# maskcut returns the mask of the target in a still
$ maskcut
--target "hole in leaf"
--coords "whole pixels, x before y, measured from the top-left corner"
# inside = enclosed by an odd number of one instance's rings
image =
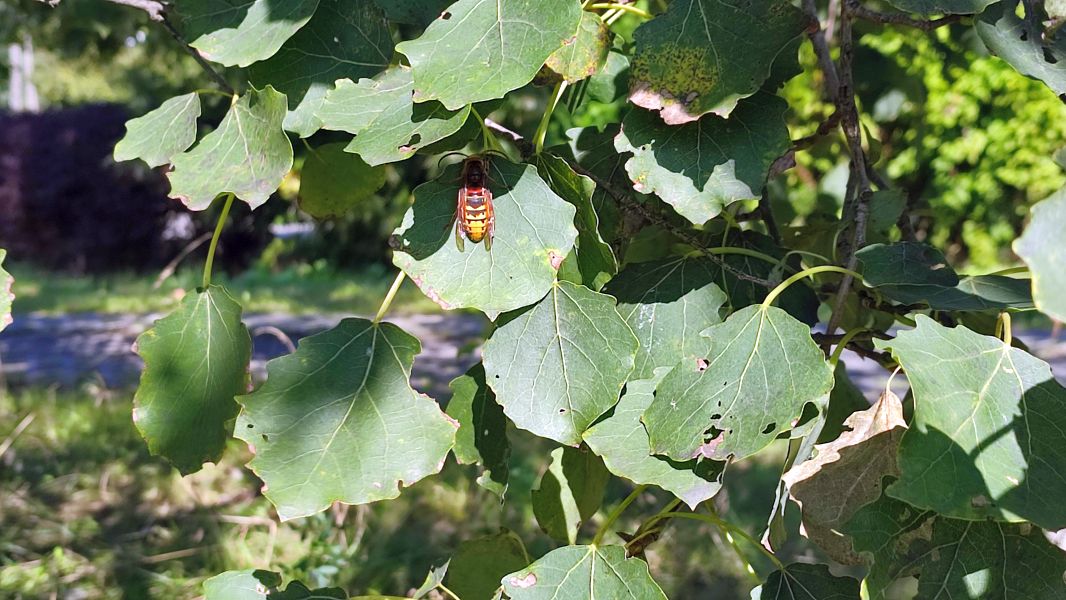
[[[251,429],[252,427],[253,429],[254,425],[250,423],[248,425],[247,423],[247,428]]]
[[[773,432],[776,428],[776,422],[772,422],[767,425],[766,426],[762,431],[763,434],[769,434]]]
[[[714,413],[716,414],[712,414],[710,418],[712,420],[716,420],[721,419],[722,415],[719,413]]]
[[[696,358],[696,371],[701,373],[707,370],[709,366],[709,362],[704,358]]]
[[[262,434],[262,437],[265,442],[268,442],[269,440],[267,434]]]
[[[441,19],[444,20],[449,20],[452,16],[451,12],[446,11],[441,14]]]
[[[1058,60],[1051,52],[1047,47],[1043,48],[1044,59],[1047,63],[1052,64],[1057,64]]]
[[[567,411],[566,410],[565,408],[560,408],[558,412],[560,413],[558,414],[563,414]]]

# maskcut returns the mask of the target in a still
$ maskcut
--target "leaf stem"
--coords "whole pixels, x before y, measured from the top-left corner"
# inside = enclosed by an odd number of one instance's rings
[[[597,9],[614,10],[628,12],[647,20],[653,18],[652,14],[635,6],[627,4],[605,2],[603,3],[592,3],[588,8]]]
[[[990,276],[993,275],[997,275],[1004,276],[1021,273],[1028,273],[1030,270],[1028,266],[1020,266],[1016,267],[1008,268],[996,271],[986,274]]]
[[[598,530],[591,543],[594,546],[598,545],[606,534],[609,529],[629,505],[639,497],[648,487],[645,483],[635,487],[633,491],[609,514],[607,518]]]
[[[1012,326],[1010,312],[1004,311],[999,314],[996,325],[996,335],[1001,338],[1005,345],[1011,346],[1013,337],[1012,334]]]
[[[461,600],[460,597],[448,588],[442,583],[438,583],[436,587],[443,592],[445,595],[454,600]]]
[[[486,123],[486,121],[471,104],[471,112],[478,121],[480,126],[483,142],[483,148],[489,150],[496,150],[502,152],[503,149],[498,140]]]
[[[865,327],[858,327],[847,331],[837,344],[829,360],[830,365],[835,369],[840,360],[841,356],[847,345],[855,336],[867,330]]]
[[[205,290],[211,285],[213,264],[216,251],[223,228],[235,197],[233,193],[226,193],[223,207],[217,221],[215,230],[211,239],[205,263],[203,275],[202,286]]]
[[[658,522],[664,519],[664,515],[673,511],[680,505],[682,501],[676,498],[665,506],[660,512],[644,521],[638,528],[633,537],[625,543],[627,548],[646,537],[652,535],[657,532],[654,527]]]
[[[755,250],[741,247],[727,246],[706,248],[705,251],[709,253],[725,255],[731,254],[752,257],[774,265],[780,264],[781,260]]]
[[[850,276],[861,281],[862,275],[852,270],[833,265],[822,265],[809,268],[801,271],[793,275],[774,288],[767,296],[762,304],[764,309],[772,305],[773,301],[792,284],[809,276],[825,272],[835,272]]]
[[[534,153],[539,155],[542,151],[551,117],[567,86],[566,80],[560,80],[554,88],[550,99],[534,137]]]
[[[398,291],[406,276],[406,273],[402,270],[400,270],[382,302],[378,311],[373,320],[374,324],[379,324],[389,309]]]
[[[706,522],[714,525],[725,531],[735,534],[743,539],[762,553],[779,569],[783,571],[785,567],[783,563],[773,553],[769,551],[742,529],[726,521],[713,512],[709,514],[700,513],[678,512],[670,512],[662,516],[668,518],[682,518]]]

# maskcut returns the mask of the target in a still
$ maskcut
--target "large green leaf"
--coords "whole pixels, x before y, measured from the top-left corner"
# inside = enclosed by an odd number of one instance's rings
[[[833,372],[822,352],[811,338],[810,329],[780,308],[754,305],[733,313],[723,323],[711,327],[701,334],[707,338],[710,350],[704,359],[686,359],[679,362],[657,388],[654,400],[642,418],[648,430],[653,452],[678,460],[686,460],[700,456],[722,461],[731,456],[740,459],[753,454],[793,427],[807,403],[818,402],[830,393],[833,383]]]
[[[389,19],[396,22],[420,26],[424,27],[442,15],[448,7],[455,0],[374,0],[385,12]]]
[[[488,381],[508,417],[519,427],[567,445],[578,445],[581,435],[594,420],[617,403],[621,390],[633,368],[638,341],[615,307],[614,298],[568,282],[555,282],[544,298],[531,309],[499,327],[484,346],[483,357]]]
[[[547,68],[567,82],[573,83],[594,75],[606,61],[610,47],[611,39],[609,30],[597,13],[583,11],[576,34],[566,41],[563,46],[551,54],[545,62]]]
[[[267,363],[268,379],[256,392],[238,399],[243,407],[234,434],[254,447],[256,457],[248,464],[266,484],[264,492],[283,520],[310,515],[325,509],[334,501],[356,505],[399,496],[401,485],[408,485],[439,471],[453,443],[456,427],[431,399],[412,390],[409,379],[413,356],[421,350],[418,340],[393,325],[352,318],[343,320],[336,328],[301,340],[296,352]]]
[[[840,577],[832,575],[827,565],[821,564],[794,563],[786,566],[784,570],[775,570],[767,579],[765,583],[752,591],[751,596],[752,600],[858,600],[860,596],[860,582],[850,577]]]
[[[584,449],[566,447],[553,450],[551,454],[552,462],[531,494],[534,514],[541,529],[560,544],[574,544],[581,525],[595,514],[601,505],[608,480],[610,475],[599,456]]]
[[[612,103],[628,91],[630,66],[629,58],[626,54],[611,50],[608,55],[603,67],[588,80],[587,93],[591,99],[606,103]]]
[[[282,44],[306,24],[315,12],[320,0],[288,0],[281,2],[274,0],[183,0],[177,4],[186,38],[191,40],[190,45],[197,49],[208,60],[228,66],[246,66],[270,57],[278,51]]]
[[[241,307],[222,287],[212,286],[206,290],[186,295],[176,311],[158,321],[137,339],[136,347],[145,364],[134,400],[133,420],[153,454],[163,456],[183,474],[199,471],[204,462],[216,462],[221,458],[230,430],[229,423],[239,410],[234,398],[247,390],[251,342],[248,331],[241,321]]]
[[[582,11],[579,0],[510,0],[503,2],[488,0],[459,0],[447,9],[450,18],[433,21],[419,38],[399,44],[396,49],[408,57],[414,74],[415,102],[438,100],[451,110],[457,110],[470,103],[499,98],[531,81],[548,57],[576,34]]]
[[[615,600],[665,600],[666,596],[650,575],[647,563],[637,558],[626,558],[625,548],[619,546],[567,546],[553,550],[523,570],[508,575],[503,578],[504,591],[511,600],[593,600],[601,598]]]
[[[474,244],[467,240],[463,252],[458,249],[455,240],[456,206],[460,174],[459,166],[449,167],[439,179],[416,187],[414,205],[406,214],[391,243],[396,250],[393,259],[429,297],[445,308],[471,307],[484,311],[493,319],[501,312],[517,309],[540,300],[551,289],[558,268],[573,246],[578,233],[573,224],[575,208],[553,192],[531,165],[518,165],[498,159],[490,163],[489,189],[495,194],[495,235],[491,251],[486,249],[484,243]]]
[[[8,272],[3,269],[3,262],[6,257],[7,250],[0,248],[0,331],[2,331],[12,322],[11,311],[15,297],[12,291],[14,279]]]
[[[380,9],[371,2],[353,2],[345,0],[322,0],[314,17],[269,59],[252,66],[248,74],[252,82],[261,86],[269,84],[286,95],[289,109],[284,122],[285,128],[307,138],[323,125],[316,115],[327,93],[338,79],[356,79],[373,76],[387,67],[393,53],[393,43],[388,26]]]
[[[659,110],[665,123],[675,125],[695,121],[708,112],[727,117],[741,99],[755,94],[770,75],[773,64],[782,52],[795,49],[794,41],[802,35],[807,23],[803,13],[784,0],[756,0],[740,5],[717,0],[674,0],[664,13],[640,26],[634,34],[636,49],[632,62],[630,101],[649,110]]]
[[[939,14],[975,14],[980,13],[995,0],[889,0],[890,4],[903,11],[928,15]]]
[[[446,109],[438,102],[415,104],[412,99],[413,82],[411,69],[396,65],[372,79],[362,79],[355,83],[350,80],[339,80],[335,89],[329,92],[317,115],[325,129],[346,131],[357,135],[346,149],[358,154],[371,165],[400,161],[410,157],[421,148],[447,137],[460,130],[469,115],[469,105],[453,112]]]
[[[923,511],[883,494],[880,499],[859,509],[843,528],[842,533],[851,539],[855,551],[863,555],[870,566],[865,582],[871,600],[887,600],[886,592],[895,580],[915,574],[920,567],[922,556],[929,551],[929,543],[936,518],[935,513]]]
[[[502,577],[529,564],[530,560],[520,538],[514,532],[502,530],[498,533],[462,542],[451,559],[444,582],[448,588],[463,600],[491,600],[494,594],[500,587]]]
[[[370,200],[386,181],[386,166],[370,167],[359,156],[344,151],[345,142],[323,145],[310,151],[304,163],[300,179],[299,204],[301,209],[317,219],[342,216],[362,202]]]
[[[1066,321],[1066,247],[1063,243],[1063,232],[1066,232],[1066,189],[1059,191],[1031,208],[1031,220],[1024,233],[1014,244],[1014,250],[1029,266],[1032,273],[1032,292],[1037,308],[1058,321]]]
[[[981,275],[961,278],[956,286],[924,285],[892,285],[879,287],[878,292],[894,301],[906,304],[924,304],[933,310],[950,311],[1000,311],[1008,309],[1030,309],[1034,307],[1030,280],[997,275]]]
[[[998,2],[989,6],[975,21],[976,31],[990,52],[1000,57],[1024,75],[1042,81],[1059,96],[1066,94],[1066,37],[1050,31],[1046,42],[1038,32],[1031,36],[1026,30],[1025,21],[1015,13],[1016,2]]]
[[[1066,446],[1062,442],[1062,432],[1066,430],[1066,391],[1054,380],[1048,364],[995,338],[975,333],[963,327],[947,328],[920,314],[915,329],[902,332],[892,341],[877,340],[877,347],[890,349],[906,373],[915,397],[914,418],[899,447],[900,479],[890,487],[888,493],[915,506],[934,510],[946,516],[970,519],[1028,520],[1048,529],[1066,528],[1066,505],[1058,500],[1066,494]]]
[[[126,123],[126,134],[115,146],[114,157],[117,162],[141,158],[151,167],[157,167],[171,162],[173,156],[188,149],[196,139],[196,120],[200,115],[200,105],[198,93],[189,93],[166,100],[157,108],[140,117],[132,119]]]
[[[855,253],[860,265],[864,283],[870,287],[909,285],[921,285],[953,287],[959,284],[959,278],[953,269],[948,265],[942,252],[932,246],[915,242],[900,242],[891,244],[872,244]]]
[[[268,85],[263,91],[251,89],[232,106],[216,130],[208,134],[192,149],[172,158],[173,169],[168,175],[171,185],[170,197],[179,199],[191,210],[205,210],[219,193],[231,192],[254,209],[263,204],[278,187],[293,164],[293,152],[291,144],[281,125],[286,111],[286,98]]]
[[[331,599],[346,600],[350,597],[340,588],[325,588],[310,590],[302,582],[294,581],[281,590],[282,579],[278,573],[262,570],[247,569],[239,571],[228,571],[204,581],[204,600],[326,600]]]
[[[584,433],[584,440],[594,452],[602,457],[607,468],[616,475],[640,484],[656,485],[672,493],[694,509],[702,502],[714,496],[721,488],[725,464],[709,460],[678,462],[652,455],[648,435],[640,418],[653,400],[655,387],[669,369],[660,368],[655,378],[629,382],[621,399],[610,416],[595,424]]]
[[[477,480],[480,485],[502,497],[507,488],[508,476],[508,465],[511,449],[507,436],[507,420],[492,391],[486,384],[484,367],[479,362],[463,375],[453,380],[450,384],[453,394],[447,406],[447,414],[459,423],[453,450],[459,464],[480,464],[484,470]]]
[[[595,127],[577,128],[566,131],[569,140],[568,148],[575,162],[601,180],[623,189],[631,187],[624,166],[627,156],[617,152],[614,147],[614,140],[620,130],[619,124],[610,124],[601,132]],[[592,203],[598,217],[601,236],[607,243],[615,243],[621,235],[622,216],[617,202],[602,186],[597,186],[592,196]]]
[[[599,220],[592,198],[597,186],[590,178],[576,174],[564,160],[550,154],[542,153],[536,159],[538,173],[555,193],[575,206],[576,212],[575,224],[579,230],[575,248],[564,263],[563,272],[565,272],[565,263],[574,262],[578,272],[577,283],[582,283],[594,290],[599,290],[617,271],[617,261],[610,246],[602,239],[599,228]]]
[[[765,92],[741,103],[727,120],[710,114],[693,123],[671,127],[648,111],[631,110],[623,121],[621,132],[615,141],[617,150],[634,154],[626,163],[626,169],[636,191],[656,194],[693,223],[701,224],[716,216],[733,202],[759,198],[770,167],[790,146],[789,134],[783,118],[787,105],[784,100]]]
[[[693,360],[706,352],[707,340],[698,335],[707,328],[721,322],[720,310],[727,300],[725,294],[714,282],[719,274],[719,268],[707,257],[695,258],[674,258],[629,265],[610,282],[604,292],[617,298],[619,312],[630,326],[640,342],[632,379],[646,379],[652,377],[658,367],[671,367],[683,360]]]

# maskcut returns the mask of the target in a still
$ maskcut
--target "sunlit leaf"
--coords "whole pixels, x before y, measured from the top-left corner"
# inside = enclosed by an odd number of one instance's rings
[[[459,0],[446,9],[450,16],[433,21],[420,38],[398,44],[397,50],[408,57],[414,74],[415,102],[437,100],[453,111],[470,103],[499,98],[531,81],[548,57],[576,34],[582,11],[579,0],[510,0],[503,2],[488,0]]]
[[[415,204],[406,214],[391,243],[396,250],[393,259],[429,297],[445,308],[473,307],[495,317],[501,312],[517,309],[537,302],[551,289],[558,268],[573,246],[578,233],[573,224],[575,208],[554,193],[538,175],[534,166],[514,164],[495,158],[490,164],[489,189],[494,193],[495,235],[491,250],[487,250],[484,243],[465,242],[463,251],[458,250],[455,238],[456,207],[460,175],[459,166],[448,167],[440,178],[415,188]]]
[[[647,563],[637,558],[626,558],[625,548],[618,546],[591,546],[567,546],[553,550],[523,570],[508,575],[503,578],[503,585],[507,596],[513,600],[549,600],[565,598],[569,600],[593,600],[601,598],[609,598],[613,600],[665,600],[666,596],[650,575]]]
[[[326,600],[331,599],[346,600],[350,597],[340,588],[324,588],[312,590],[302,583],[297,581],[290,582],[287,587],[281,590],[281,576],[275,572],[248,569],[240,571],[228,571],[204,581],[204,600]]]
[[[204,462],[216,462],[220,459],[231,430],[229,424],[239,409],[234,397],[247,390],[251,340],[247,329],[241,321],[241,307],[222,287],[212,286],[206,290],[186,295],[176,311],[158,321],[137,339],[136,347],[145,364],[134,400],[133,420],[153,455],[163,456],[184,475],[200,470]]]
[[[502,577],[526,566],[531,562],[520,538],[512,531],[502,530],[495,534],[461,542],[451,559],[449,568],[444,581],[448,589],[464,600],[490,600],[500,587]]]
[[[989,51],[1006,61],[1019,72],[1029,77],[1042,81],[1057,95],[1066,94],[1066,36],[1049,32],[1047,41],[1042,39],[1041,32],[1027,33],[1024,19],[1015,14],[1016,3],[998,2],[989,6],[975,21],[975,29]]]
[[[821,564],[794,563],[786,566],[784,570],[777,570],[770,574],[765,583],[751,592],[752,600],[859,600],[860,581],[850,577],[839,577],[831,574],[827,565]]]
[[[492,391],[486,384],[484,367],[479,363],[473,367],[465,374],[453,380],[450,384],[453,394],[447,406],[447,414],[459,423],[455,444],[453,451],[459,464],[480,464],[484,470],[477,480],[480,485],[503,497],[508,481],[508,465],[511,449],[507,436],[507,420]]]
[[[253,447],[256,455],[249,465],[265,483],[264,493],[284,520],[309,515],[328,508],[333,501],[356,505],[399,496],[401,485],[409,485],[440,470],[454,440],[456,426],[443,414],[433,400],[412,390],[409,381],[411,362],[420,349],[419,341],[390,323],[375,324],[363,319],[345,319],[334,329],[302,339],[296,352],[267,363],[268,379],[256,392],[238,399],[243,408],[234,433]]]
[[[447,110],[438,102],[415,104],[412,100],[413,83],[411,69],[396,65],[372,79],[362,79],[355,83],[350,80],[339,80],[335,89],[329,92],[318,114],[324,128],[357,134],[346,150],[359,154],[368,164],[377,165],[407,159],[422,147],[450,136],[462,127],[470,112],[468,105],[455,112]]]
[[[115,146],[114,157],[117,162],[140,158],[151,167],[157,167],[171,162],[173,156],[188,149],[196,139],[196,120],[200,115],[200,105],[198,93],[192,93],[167,99],[157,108],[140,117],[132,119],[126,123],[126,134]]]
[[[679,126],[669,126],[649,111],[631,110],[623,120],[621,132],[615,141],[616,150],[634,154],[626,163],[626,169],[636,191],[656,194],[693,223],[701,224],[716,216],[733,202],[760,197],[770,165],[790,147],[789,135],[783,117],[788,104],[778,97],[763,93],[741,103],[728,119],[712,115],[705,116],[697,122]]]
[[[1028,520],[1051,530],[1066,527],[1066,505],[1058,500],[1066,495],[1066,447],[1062,442],[1062,432],[1066,430],[1066,390],[1054,380],[1048,364],[995,338],[975,333],[963,327],[947,328],[920,314],[915,329],[901,332],[893,341],[876,340],[877,348],[889,348],[906,373],[915,397],[914,420],[902,440],[899,452],[900,479],[887,490],[890,495],[920,508],[934,510],[946,516],[970,519]]]
[[[532,490],[532,505],[534,514],[541,529],[557,542],[564,544],[575,544],[580,525],[595,515],[601,505],[609,474],[600,457],[586,450],[564,447],[553,450],[551,454],[552,461],[548,469],[542,475],[537,487]]]
[[[15,296],[12,290],[14,279],[8,272],[3,269],[3,262],[6,257],[7,250],[0,248],[0,332],[12,323],[11,311]]]
[[[336,81],[342,79],[356,80],[373,76],[387,67],[393,53],[393,44],[389,29],[381,11],[372,3],[341,0],[322,0],[313,18],[278,50],[274,56],[251,67],[249,75],[252,82],[260,86],[270,84],[286,95],[289,109],[284,121],[284,128],[306,138],[318,130],[322,124],[315,113],[320,109],[327,92],[333,88]]]
[[[305,25],[315,12],[320,0],[288,0],[284,3],[273,0],[183,0],[176,5],[182,20],[184,33],[191,46],[195,48],[207,59],[224,65],[245,67],[255,62],[269,58],[277,52],[284,42]]]
[[[609,417],[595,424],[584,433],[584,439],[591,449],[602,458],[608,470],[637,484],[656,485],[672,493],[694,509],[702,502],[714,496],[721,488],[724,463],[709,460],[678,462],[662,457],[652,455],[648,435],[640,418],[653,400],[655,387],[669,369],[661,368],[654,379],[631,381],[627,384],[625,393]]]
[[[783,0],[755,0],[742,6],[716,0],[676,0],[670,3],[666,12],[641,25],[634,34],[636,49],[632,62],[630,101],[643,108],[661,111],[662,121],[674,125],[695,121],[707,113],[728,117],[740,99],[753,95],[769,77],[773,63],[786,48],[795,48],[793,41],[802,35],[807,23],[802,12]]]
[[[610,48],[610,32],[597,13],[583,11],[576,34],[565,42],[563,46],[552,53],[545,62],[546,67],[567,82],[572,83],[588,78],[595,74],[605,62]]]
[[[642,418],[648,431],[653,451],[679,461],[701,456],[721,461],[731,456],[740,459],[753,454],[793,427],[807,403],[818,402],[830,392],[833,384],[833,372],[821,351],[811,338],[810,328],[778,308],[754,305],[735,312],[722,323],[703,331],[709,350],[704,358],[681,360],[657,387],[654,400]]]
[[[554,284],[543,299],[532,308],[499,327],[484,346],[483,357],[488,381],[508,417],[519,427],[566,445],[579,445],[581,435],[592,422],[615,404],[633,366],[638,341],[615,307],[614,298],[562,280]]]
[[[411,25],[425,26],[441,16],[454,0],[374,0],[385,12],[390,20]]]
[[[321,219],[340,216],[375,196],[375,192],[384,185],[386,178],[385,166],[370,167],[359,156],[344,151],[345,143],[333,143],[312,149],[308,154],[301,171],[299,199],[300,208],[312,216]]]
[[[1066,190],[1061,190],[1031,208],[1031,220],[1023,235],[1014,244],[1014,250],[1029,266],[1032,273],[1032,293],[1038,309],[1056,320],[1066,321],[1066,244],[1063,244],[1063,232],[1066,232]]]
[[[959,277],[947,262],[941,251],[929,245],[913,242],[900,242],[891,244],[871,244],[856,253],[860,265],[864,283],[870,287],[897,285],[931,285],[947,287],[953,287],[959,284]]]
[[[263,204],[278,187],[292,166],[293,154],[291,143],[281,127],[286,111],[286,98],[268,85],[264,90],[251,89],[232,106],[216,130],[208,134],[192,149],[172,158],[173,169],[168,175],[171,185],[170,197],[180,199],[190,210],[205,210],[219,193],[231,192],[254,209]]]

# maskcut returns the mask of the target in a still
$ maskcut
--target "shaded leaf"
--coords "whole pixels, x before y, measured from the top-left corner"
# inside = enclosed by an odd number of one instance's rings
[[[166,100],[157,108],[140,117],[126,121],[126,133],[122,139],[118,141],[114,149],[114,157],[117,162],[140,158],[151,167],[157,167],[171,162],[173,156],[188,149],[196,139],[196,122],[201,110],[198,93],[189,93]]]
[[[784,571],[777,570],[770,574],[765,583],[752,591],[751,596],[752,600],[858,600],[860,596],[860,581],[850,577],[838,577],[831,574],[827,565],[819,564],[793,563],[785,567]]]
[[[1008,309],[1017,309],[1021,310],[1034,308],[1029,280],[997,275],[963,277],[955,287],[932,285],[891,285],[878,288],[878,292],[894,301],[906,304],[924,304],[933,310],[950,311],[1000,311]]]
[[[401,485],[408,485],[439,471],[453,443],[456,427],[431,399],[412,390],[409,381],[411,364],[420,347],[419,341],[392,324],[349,318],[331,330],[302,339],[296,352],[268,362],[268,379],[256,392],[238,399],[243,407],[234,435],[252,445],[256,455],[248,465],[265,483],[264,494],[275,506],[282,520],[309,515],[325,509],[334,501],[356,505],[399,496]]]
[[[575,162],[602,180],[618,186],[623,189],[630,186],[624,167],[626,157],[615,150],[614,139],[620,131],[619,124],[610,124],[600,133],[595,127],[575,128],[567,131],[569,142],[568,146]],[[621,234],[621,214],[616,200],[598,185],[592,196],[592,203],[599,218],[599,228],[602,238],[609,243],[614,243]]]
[[[1066,430],[1066,391],[1054,380],[1048,364],[993,337],[979,335],[963,327],[947,328],[922,315],[916,316],[917,328],[901,332],[894,340],[874,342],[879,349],[889,348],[906,373],[916,400],[913,420],[901,443],[899,453],[900,478],[887,493],[916,507],[931,509],[946,516],[970,519],[1028,520],[1053,531],[1066,526],[1066,506],[1058,500],[1066,494],[1066,447],[1062,443],[1062,432]]]
[[[185,38],[208,60],[228,66],[244,67],[273,56],[287,40],[309,21],[319,4],[319,0],[289,0],[283,3],[272,0],[183,0],[176,6],[181,16]]]
[[[508,597],[514,600],[547,600],[563,598],[570,600],[593,600],[599,598],[609,598],[613,600],[665,600],[666,596],[650,575],[647,563],[637,558],[626,558],[624,548],[620,546],[591,546],[566,546],[552,551],[523,570],[508,575],[503,578],[503,586]]]
[[[286,95],[289,109],[284,121],[284,128],[307,138],[323,125],[315,113],[319,110],[327,93],[338,79],[357,79],[375,75],[387,67],[393,53],[393,44],[390,32],[381,10],[371,3],[340,0],[322,0],[313,18],[278,50],[271,58],[253,65],[249,72],[250,81],[259,86],[270,84]]]
[[[653,377],[657,368],[674,366],[683,360],[701,359],[707,348],[707,340],[698,334],[710,326],[721,322],[720,312],[727,299],[724,293],[714,282],[719,272],[718,266],[705,257],[691,259],[675,258],[628,265],[610,282],[604,292],[618,299],[618,310],[636,335],[639,342],[634,371],[630,379],[647,379]]]
[[[707,113],[728,117],[740,99],[754,95],[768,78],[775,60],[803,34],[808,21],[800,11],[782,0],[755,0],[742,6],[716,0],[679,0],[670,3],[666,12],[641,25],[634,34],[636,49],[632,64],[630,100],[636,105],[661,112],[662,120],[671,126],[695,121]]]
[[[816,455],[790,469],[782,477],[793,499],[802,507],[804,533],[832,559],[843,564],[861,564],[862,560],[854,553],[850,539],[839,532],[859,508],[876,500],[882,495],[881,480],[886,476],[898,476],[896,453],[902,433],[906,428],[901,400],[893,393],[887,390],[874,405],[866,410],[852,414],[843,424],[850,429],[831,442],[815,446]]]
[[[301,172],[299,199],[300,208],[315,218],[322,219],[344,215],[364,201],[371,199],[384,184],[386,179],[385,166],[370,167],[358,156],[344,151],[345,143],[335,143],[321,146],[309,151]]]
[[[586,92],[591,99],[601,102],[610,103],[615,101],[628,91],[629,81],[630,64],[628,56],[621,52],[610,51],[602,68],[597,71],[589,80]]]
[[[700,455],[721,461],[731,456],[739,460],[757,452],[795,424],[807,403],[822,401],[832,388],[833,372],[821,351],[811,338],[810,329],[779,308],[756,305],[735,312],[722,323],[706,330],[702,335],[709,339],[706,360],[680,360],[657,388],[654,400],[642,418],[647,428],[654,453],[666,455],[676,460],[687,460]]]
[[[204,600],[324,600],[331,599],[346,600],[350,597],[340,588],[323,588],[311,590],[301,582],[293,581],[285,589],[280,589],[282,579],[278,573],[262,570],[250,570],[228,571],[204,581]]]
[[[507,420],[492,391],[486,384],[484,367],[479,362],[463,375],[453,380],[450,384],[453,394],[447,406],[447,414],[460,424],[453,450],[459,464],[480,464],[484,470],[477,480],[480,485],[502,497],[507,488],[508,476],[508,464],[511,448],[507,435]]]
[[[576,34],[564,42],[563,46],[554,51],[546,60],[545,66],[565,81],[572,83],[588,78],[595,74],[606,61],[611,41],[609,29],[595,12],[582,11]]]
[[[890,4],[903,11],[928,15],[939,14],[975,14],[980,13],[995,0],[889,0]]]
[[[870,287],[897,285],[931,285],[947,287],[953,287],[959,284],[959,278],[947,262],[941,251],[929,245],[915,242],[898,242],[891,244],[872,244],[860,250],[856,255],[859,261],[864,284]]]
[[[360,79],[356,84],[349,80],[339,80],[335,89],[328,93],[318,115],[325,129],[346,131],[357,135],[346,150],[359,154],[368,164],[377,165],[407,159],[422,147],[443,139],[460,130],[469,115],[470,109],[468,105],[455,112],[447,110],[438,102],[415,104],[412,100],[413,81],[411,69],[401,66],[394,66],[372,79]]]
[[[1032,217],[1022,236],[1014,242],[1014,250],[1028,265],[1032,274],[1032,293],[1038,310],[1059,321],[1066,321],[1066,248],[1062,242],[1063,233],[1066,229],[1066,190],[1061,190],[1031,208]]]
[[[495,534],[462,542],[451,560],[445,582],[448,588],[463,600],[490,600],[500,587],[502,577],[529,564],[530,560],[520,538],[511,531],[502,530]]]
[[[219,193],[231,192],[254,209],[263,204],[278,187],[293,164],[292,146],[282,127],[286,106],[285,96],[268,86],[262,90],[251,89],[232,105],[217,129],[208,134],[192,149],[172,158],[173,170],[167,174],[171,185],[170,196],[180,200],[191,210],[205,210]]]
[[[489,188],[494,194],[495,236],[491,252],[482,243],[476,244],[466,241],[464,251],[458,250],[455,240],[456,205],[461,167],[449,166],[440,178],[415,188],[415,201],[390,243],[396,251],[393,257],[395,264],[406,272],[425,294],[446,309],[472,307],[487,313],[493,319],[500,313],[529,305],[541,299],[552,287],[558,266],[569,253],[578,234],[573,224],[575,208],[557,196],[537,174],[535,167],[494,159],[490,164]]]
[[[154,323],[153,327],[137,337],[136,348],[145,365],[134,399],[133,421],[153,454],[163,456],[184,475],[200,470],[204,462],[217,462],[221,457],[231,430],[230,423],[239,410],[234,398],[247,390],[251,342],[248,330],[241,321],[241,307],[222,287],[212,286],[204,291],[187,294],[174,312]]]
[[[880,499],[859,509],[845,526],[842,532],[851,538],[855,551],[862,554],[871,567],[864,581],[872,600],[886,600],[886,592],[894,581],[902,577],[915,574],[921,563],[921,558],[929,551],[933,525],[936,520],[935,513],[920,510],[883,494]]]
[[[601,505],[609,474],[600,457],[584,449],[565,447],[553,450],[551,454],[552,461],[547,471],[543,473],[536,488],[532,490],[532,505],[534,514],[541,529],[557,542],[564,544],[574,544],[581,525],[595,514]]]
[[[510,0],[504,3],[487,0],[458,0],[447,9],[450,18],[433,21],[419,38],[399,44],[396,49],[409,58],[414,76],[416,103],[438,100],[451,110],[457,110],[470,103],[503,97],[506,93],[530,82],[549,56],[576,33],[581,16],[581,7],[578,0]]]
[[[636,191],[656,194],[693,223],[701,224],[718,215],[733,202],[760,197],[770,165],[790,147],[789,133],[782,117],[788,106],[783,99],[764,93],[742,102],[728,120],[710,114],[697,122],[677,127],[666,125],[652,113],[640,110],[630,111],[622,122],[622,129],[615,141],[617,151],[634,154],[626,163],[626,169]]]
[[[638,341],[615,307],[614,298],[562,280],[554,284],[544,298],[531,309],[499,327],[484,346],[483,358],[488,381],[508,417],[519,427],[566,445],[578,445],[581,441],[581,435],[590,424],[614,405],[633,367]]]
[[[628,382],[624,394],[610,416],[588,428],[583,437],[590,448],[603,459],[605,465],[612,473],[638,484],[656,485],[672,493],[694,510],[702,502],[714,496],[721,487],[725,464],[710,460],[678,462],[662,457],[652,455],[648,435],[640,418],[653,400],[655,387],[669,369],[659,368],[655,378]]]
[[[444,581],[450,566],[450,561],[446,561],[438,566],[431,568],[422,585],[409,596],[413,598],[422,598],[438,587]]]
[[[1066,37],[1060,37],[1057,32],[1048,34],[1050,39],[1046,41],[1036,31],[1033,35],[1027,34],[1025,21],[1014,12],[1017,3],[998,2],[990,5],[975,21],[975,29],[989,51],[1007,62],[1019,72],[1029,77],[1042,81],[1057,95],[1066,94]]]
[[[855,413],[870,408],[870,403],[848,375],[845,361],[841,360],[834,370],[834,383],[826,410],[825,422],[817,439],[817,443],[827,443],[837,438],[846,430],[844,424],[848,417]]]
[[[15,296],[12,290],[14,279],[8,272],[3,269],[3,262],[6,257],[7,250],[0,248],[0,331],[3,331],[12,321],[11,311]]]
[[[385,12],[390,20],[401,23],[420,26],[426,26],[441,15],[455,0],[374,0]]]

